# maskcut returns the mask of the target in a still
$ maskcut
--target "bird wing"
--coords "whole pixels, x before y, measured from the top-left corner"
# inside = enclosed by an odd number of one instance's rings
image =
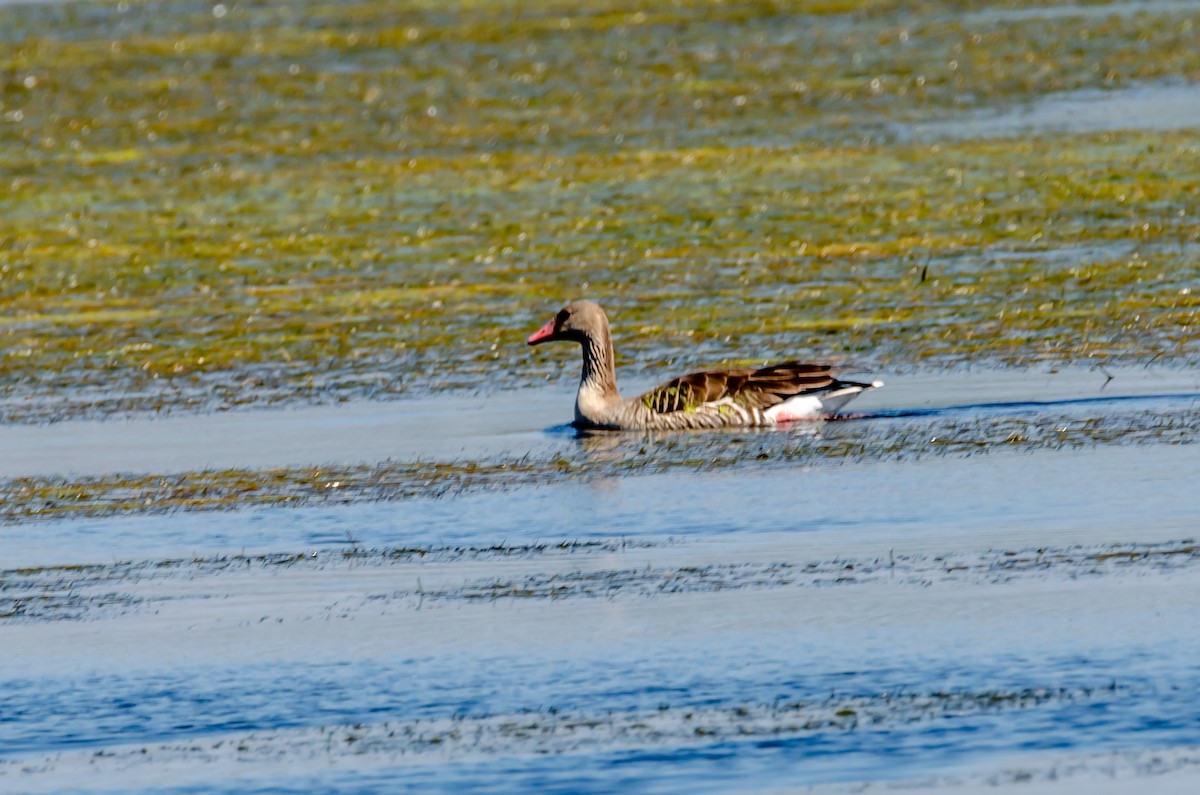
[[[639,400],[653,411],[661,413],[696,410],[699,406],[729,398],[743,407],[764,410],[798,395],[829,388],[836,383],[830,365],[790,361],[758,369],[735,369],[704,371],[688,374],[668,381],[643,394]]]

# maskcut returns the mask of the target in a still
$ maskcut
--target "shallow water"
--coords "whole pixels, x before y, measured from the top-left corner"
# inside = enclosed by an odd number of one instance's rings
[[[987,108],[937,120],[891,126],[901,140],[920,139],[977,139],[1002,138],[1033,134],[1113,132],[1127,130],[1167,131],[1200,128],[1200,87],[1192,84],[1167,83],[1134,85],[1110,90],[1091,89],[1049,94],[1011,108]]]
[[[967,23],[1018,22],[1030,20],[1067,18],[1098,19],[1115,16],[1123,17],[1141,14],[1156,15],[1186,14],[1200,12],[1200,4],[1192,0],[1135,0],[1131,2],[1115,2],[1082,4],[1070,3],[1008,7],[993,7],[963,14],[961,19]]]
[[[608,479],[584,485],[560,484],[453,498],[207,514],[66,520],[48,526],[34,523],[5,527],[5,560],[9,565],[58,566],[100,561],[285,552],[296,553],[421,546],[485,547],[498,543],[518,544],[619,538],[656,540],[678,536],[691,540],[735,537],[740,545],[756,534],[804,533],[803,547],[831,557],[851,538],[856,549],[905,548],[916,539],[935,539],[941,549],[1009,544],[1034,546],[1043,532],[1070,543],[1153,541],[1185,537],[1200,531],[1194,524],[1191,468],[1199,452],[1191,446],[1139,447],[1028,455],[994,455],[968,463],[955,459],[853,466],[797,468],[763,473],[684,473]],[[1114,486],[1097,490],[1097,482]]]
[[[547,453],[576,444],[575,436],[561,427],[572,419],[574,387],[564,382],[560,386],[478,395],[446,395],[389,402],[360,402],[331,406],[268,409],[98,421],[68,421],[46,425],[0,425],[0,478],[58,475],[88,476],[109,473],[158,473],[235,467],[258,468],[399,460],[477,460],[505,454]],[[931,412],[994,413],[1003,407],[978,405],[981,394],[987,404],[1009,403],[1011,411],[1025,411],[1029,404],[1170,394],[1200,394],[1200,377],[1186,370],[1158,368],[1096,368],[1063,367],[1031,371],[997,371],[902,375],[898,380],[887,373],[872,373],[888,382],[885,389],[866,393],[847,407],[853,413]],[[634,381],[621,385],[628,394],[637,394],[654,383]]]
[[[1194,362],[1194,183],[1187,170],[1198,113],[1190,1],[1020,7],[887,7],[813,15],[689,2],[648,13],[629,4],[388,8],[380,4],[85,5],[15,17],[3,110],[12,180],[5,365],[0,450],[0,509],[31,479],[29,511],[0,513],[0,792],[794,792],[814,785],[855,792],[900,784],[943,791],[1036,783],[1066,791],[1200,789],[1200,445],[1200,378],[1194,370],[1107,366],[1110,361]],[[577,352],[528,350],[522,340],[585,276],[621,316],[630,373],[655,373],[679,355],[727,360],[780,345],[866,356],[888,386],[856,400],[848,419],[760,432],[580,437],[569,429]],[[456,489],[361,488],[297,507],[245,508],[265,469],[362,465],[369,474],[466,462],[492,474],[527,458],[527,478],[484,477]],[[121,473],[160,477],[159,494],[199,472],[200,490],[163,504],[121,497]],[[996,372],[996,363],[1090,358],[1099,366]],[[990,139],[1059,135],[1032,153]],[[919,361],[971,369],[925,373],[877,366]],[[245,472],[222,503],[216,470]],[[1149,134],[1094,137],[1076,151],[1072,134],[1123,130]]]
[[[457,497],[276,509],[28,522],[3,526],[0,644],[19,653],[0,656],[0,781],[20,791],[261,792],[345,791],[574,792],[722,792],[979,775],[1015,757],[1156,752],[1200,746],[1200,611],[1200,516],[1194,498],[1200,447],[1149,438],[1069,449],[993,450],[986,454],[691,469],[465,493]],[[497,397],[493,424],[450,420],[473,405],[468,398],[3,429],[6,444],[22,439],[38,472],[209,465],[253,455],[260,466],[351,454],[481,458],[588,444],[557,423],[571,410],[569,386]],[[857,418],[782,432],[792,442],[949,418],[1080,417],[1102,425],[1129,412],[1196,412],[1197,376],[1180,370],[1067,370],[1055,372],[888,375],[889,386],[863,398]],[[720,435],[684,435],[690,452],[725,443]]]

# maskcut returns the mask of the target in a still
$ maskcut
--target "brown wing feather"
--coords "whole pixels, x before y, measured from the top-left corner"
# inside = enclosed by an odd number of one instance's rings
[[[658,386],[642,395],[640,401],[652,410],[661,413],[693,410],[701,404],[720,400],[728,397],[748,408],[766,409],[797,395],[829,387],[835,383],[830,365],[790,361],[755,370],[750,368],[698,372],[681,376]]]
[[[827,389],[836,383],[831,366],[826,364],[818,364],[790,361],[756,370],[751,376],[743,388],[735,398],[741,405],[764,410],[796,396],[815,391]]]

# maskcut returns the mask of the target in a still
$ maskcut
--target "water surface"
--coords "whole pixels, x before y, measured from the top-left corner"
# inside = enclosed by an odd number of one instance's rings
[[[4,527],[0,640],[20,653],[0,658],[0,777],[21,791],[254,792],[347,791],[556,792],[657,791],[722,792],[911,781],[972,782],[1015,760],[1042,777],[1066,754],[1081,771],[1100,753],[1170,754],[1176,773],[1192,771],[1187,749],[1200,745],[1199,611],[1200,519],[1193,496],[1200,447],[1150,437],[1065,448],[991,449],[977,454],[712,469],[546,483],[442,498],[255,510],[25,522]],[[496,422],[487,427],[445,422],[463,403],[382,404],[5,429],[7,434],[59,434],[73,426],[123,439],[154,463],[264,450],[300,427],[309,443],[277,455],[333,455],[384,434],[408,455],[476,455],[588,444],[545,418],[569,410],[570,390],[498,397]],[[892,430],[957,415],[1080,417],[1101,425],[1129,413],[1196,411],[1195,375],[1178,371],[1064,372],[895,376],[855,418],[784,432],[795,443],[888,423]],[[164,442],[208,440],[176,460],[153,444],[159,427]],[[722,435],[685,436],[692,452],[729,443]],[[104,459],[83,447],[78,462],[99,469]],[[59,451],[41,459],[50,471],[69,458]],[[446,434],[404,432],[441,424]]]

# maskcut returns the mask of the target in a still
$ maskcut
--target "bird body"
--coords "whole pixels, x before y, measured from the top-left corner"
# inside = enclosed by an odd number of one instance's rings
[[[673,430],[761,426],[829,416],[865,390],[882,386],[881,382],[863,383],[837,379],[831,365],[789,361],[760,368],[740,368],[702,371],[674,378],[635,398],[623,399],[617,389],[612,338],[608,318],[596,302],[582,300],[569,303],[527,340],[530,345],[559,340],[579,342],[583,351],[583,367],[575,407],[575,427],[611,430]]]

